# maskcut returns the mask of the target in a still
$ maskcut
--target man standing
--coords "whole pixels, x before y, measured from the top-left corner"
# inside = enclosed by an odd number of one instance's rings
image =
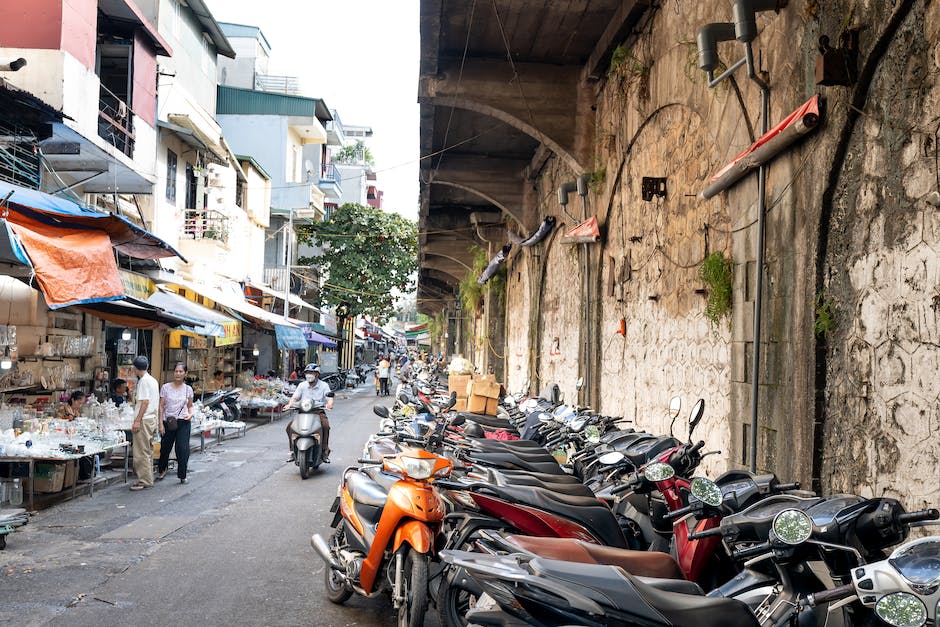
[[[296,403],[306,399],[312,402],[314,407],[313,412],[318,414],[321,423],[322,435],[322,451],[321,459],[323,463],[330,463],[329,456],[329,442],[330,424],[325,411],[333,408],[334,399],[333,394],[328,384],[319,380],[320,366],[310,363],[304,369],[305,380],[298,385],[290,401],[285,405],[284,410],[290,409]],[[289,440],[289,445],[293,462],[293,437],[292,427],[293,419],[287,423],[286,429]]]
[[[137,356],[133,362],[138,378],[136,393],[137,412],[132,426],[133,436],[133,451],[134,471],[138,481],[129,488],[133,491],[139,491],[153,486],[153,457],[154,439],[157,428],[157,415],[159,403],[159,385],[156,379],[148,373],[149,361],[146,356]]]

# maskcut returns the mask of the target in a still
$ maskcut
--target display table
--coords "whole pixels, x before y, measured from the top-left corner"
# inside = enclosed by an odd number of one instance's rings
[[[282,406],[266,407],[261,407],[249,406],[247,407],[242,407],[242,419],[260,422],[266,422],[271,423],[281,419],[290,413],[290,411],[284,411]]]
[[[191,438],[196,437],[200,437],[200,443],[199,452],[205,450],[207,433],[211,435],[214,431],[216,444],[220,445],[225,438],[225,434],[226,430],[234,434],[234,437],[243,437],[247,432],[247,424],[239,421],[207,420],[198,426],[194,425],[191,434]]]
[[[37,463],[75,462],[76,466],[74,473],[78,474],[78,465],[81,459],[86,458],[92,459],[105,453],[124,449],[123,480],[127,483],[129,472],[127,452],[132,443],[126,441],[106,446],[98,450],[81,454],[65,455],[53,457],[38,457],[8,456],[0,457],[0,464],[6,463],[23,465],[27,466],[27,475],[23,477],[16,476],[25,482],[27,508],[33,511],[35,499],[34,483],[36,478],[35,468]],[[70,489],[70,498],[75,498],[79,487],[79,482],[76,475],[70,486],[65,487],[59,492],[52,492],[48,494],[60,494]],[[97,471],[97,467],[93,472],[91,480],[86,484],[89,489],[89,496],[93,496]]]

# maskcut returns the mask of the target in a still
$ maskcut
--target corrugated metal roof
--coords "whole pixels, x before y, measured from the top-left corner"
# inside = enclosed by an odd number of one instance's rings
[[[318,99],[236,88],[220,85],[217,94],[217,114],[269,115],[317,117]]]

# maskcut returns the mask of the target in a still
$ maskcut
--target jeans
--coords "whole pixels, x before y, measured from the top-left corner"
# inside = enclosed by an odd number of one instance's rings
[[[164,421],[165,431],[161,441],[161,448],[158,469],[161,474],[167,471],[168,467],[170,454],[175,444],[177,464],[177,477],[184,480],[187,476],[188,462],[190,451],[191,420],[177,420],[177,430],[168,430]]]
[[[381,388],[380,392],[382,396],[389,396],[389,377],[381,377],[380,380],[380,388]]]
[[[153,453],[154,435],[157,430],[156,417],[148,416],[142,419],[140,429],[133,436],[133,467],[138,483],[148,487],[153,486]]]

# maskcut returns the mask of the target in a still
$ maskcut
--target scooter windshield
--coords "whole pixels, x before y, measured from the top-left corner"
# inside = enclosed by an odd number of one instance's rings
[[[889,558],[889,563],[909,582],[914,585],[931,586],[940,582],[940,538],[926,538],[900,548]]]

